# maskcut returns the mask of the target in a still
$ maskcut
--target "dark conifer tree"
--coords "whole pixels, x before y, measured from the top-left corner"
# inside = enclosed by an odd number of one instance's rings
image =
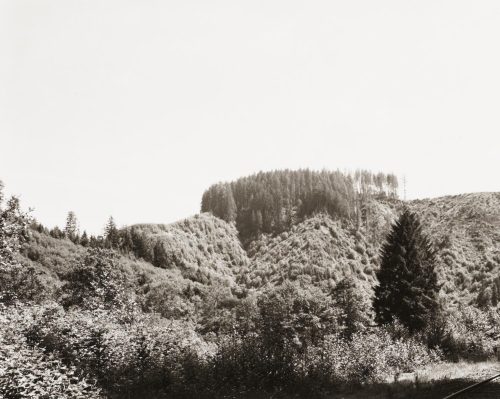
[[[80,245],[81,245],[85,247],[89,246],[89,244],[90,242],[87,234],[86,231],[84,231],[81,237],[80,241]]]
[[[421,331],[426,325],[426,321],[438,311],[438,295],[439,289],[435,267],[435,252],[428,237],[422,231],[422,227],[417,215],[406,209],[392,228],[382,249],[382,263],[377,275],[379,283],[375,290],[375,296],[373,304],[377,322],[382,324],[390,322],[397,318],[412,332]]]
[[[73,243],[79,245],[80,243],[81,238],[79,234],[77,234],[73,236],[71,240]]]
[[[223,214],[223,219],[229,222],[232,222],[236,220],[237,212],[237,208],[231,187],[230,185],[226,185],[225,190],[224,198],[225,200],[223,206],[224,209]]]
[[[132,251],[134,250],[134,243],[133,241],[131,232],[129,228],[125,228],[127,229],[123,229],[120,233],[120,249],[125,252]]]
[[[49,234],[53,237],[59,239],[63,238],[64,236],[64,232],[61,231],[59,227],[55,226],[52,230],[50,230]]]
[[[94,248],[102,248],[104,247],[104,243],[102,237],[103,236],[97,236],[91,235],[89,239],[89,247]]]
[[[109,248],[118,248],[119,244],[119,232],[113,217],[111,215],[104,229],[104,238],[105,246]]]

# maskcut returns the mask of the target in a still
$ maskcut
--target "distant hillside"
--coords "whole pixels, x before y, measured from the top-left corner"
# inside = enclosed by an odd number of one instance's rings
[[[129,226],[120,233],[124,242],[123,247],[160,268],[179,269],[184,277],[198,282],[207,283],[213,280],[225,281],[228,285],[234,284],[235,273],[240,267],[248,266],[249,260],[238,238],[238,233],[235,227],[210,214],[200,214],[188,219],[167,225],[159,224],[155,225],[151,224]]]
[[[476,193],[413,201],[409,203],[410,208],[421,216],[425,228],[435,242],[438,256],[438,268],[443,286],[442,291],[446,296],[454,301],[463,303],[476,302],[483,307],[492,302],[496,305],[500,298],[500,193]]]
[[[245,245],[261,233],[274,234],[286,231],[298,222],[317,213],[326,213],[333,217],[338,217],[351,220],[361,225],[366,216],[365,204],[372,198],[397,198],[398,181],[395,175],[379,173],[375,174],[368,171],[357,171],[352,174],[346,174],[339,171],[311,171],[306,169],[295,171],[286,170],[261,173],[239,179],[230,183],[220,183],[212,186],[203,194],[201,212],[209,212],[228,222],[236,222],[240,237]]]
[[[281,225],[281,231],[260,232],[246,237],[246,246],[242,245],[239,221],[227,222],[209,213],[204,213],[169,225],[149,224],[129,226],[120,231],[121,267],[135,293],[143,298],[145,305],[168,313],[167,304],[178,314],[186,314],[195,303],[202,303],[213,284],[227,287],[229,296],[236,292],[244,293],[247,289],[260,291],[270,286],[280,285],[286,280],[299,281],[329,290],[344,278],[355,281],[365,296],[369,298],[375,283],[375,272],[379,265],[379,250],[392,223],[404,205],[408,206],[421,217],[424,228],[435,244],[438,262],[437,268],[442,286],[441,293],[448,305],[463,303],[481,306],[496,305],[500,300],[500,193],[479,193],[404,202],[380,193],[364,197],[358,218],[329,213],[320,207],[316,212],[293,219],[287,227]],[[54,292],[61,287],[61,279],[84,254],[87,249],[66,239],[57,239],[33,230],[30,241],[23,247],[23,261],[35,266],[48,287]],[[264,177],[253,177],[234,185],[241,190],[253,181],[275,178],[280,174],[271,174]],[[290,192],[284,182],[280,189]],[[307,172],[301,173],[296,176],[307,176]]]
[[[251,266],[243,271],[239,277],[239,281],[249,287],[259,288],[267,284],[278,285],[287,280],[299,280],[307,284],[314,284],[327,290],[333,288],[341,279],[348,278],[357,281],[365,294],[370,296],[372,287],[375,283],[375,271],[378,266],[378,248],[369,242],[361,231],[357,231],[347,224],[333,220],[329,215],[319,214],[274,237],[268,235],[264,235],[250,245],[248,252],[252,262]]]
[[[287,280],[300,280],[325,287],[332,286],[344,277],[355,279],[366,295],[371,295],[374,279],[374,272],[379,264],[379,251],[389,229],[402,207],[406,205],[420,216],[425,230],[434,242],[437,255],[437,269],[442,286],[441,295],[448,305],[460,303],[481,306],[496,305],[500,300],[500,193],[478,193],[406,202],[371,199],[365,203],[365,222],[359,228],[352,220],[335,218],[325,214],[316,215],[277,235],[263,234],[248,245],[248,253],[252,263],[240,273],[239,281],[249,287],[258,288],[269,284],[275,285]]]
[[[211,280],[205,284],[195,280],[201,275],[195,272],[193,280],[184,276],[187,270],[172,263],[166,268],[157,267],[145,260],[136,258],[133,254],[118,254],[117,266],[119,274],[126,283],[126,289],[130,298],[135,298],[144,310],[157,312],[168,318],[195,320],[210,304],[213,288],[209,284],[219,284],[218,290],[230,298],[232,294],[229,287],[234,287],[234,277],[228,271],[232,261],[223,262],[224,256],[220,254],[220,249],[216,243],[217,250],[210,248],[209,240],[200,239],[196,246],[191,247],[192,236],[187,233],[194,226],[203,227],[207,232],[192,231],[194,237],[213,232],[212,238],[222,234],[220,242],[227,240],[226,233],[232,231],[232,227],[210,215],[202,215],[194,218],[197,222],[187,220],[173,225],[169,228],[164,226],[175,238],[171,241],[166,240],[166,246],[172,249],[172,254],[184,260],[185,266],[194,257],[205,265],[201,269],[214,267],[210,274]],[[88,249],[65,238],[54,238],[45,233],[32,230],[28,241],[23,245],[19,258],[22,263],[33,267],[43,283],[45,294],[48,298],[58,299],[64,292],[65,279],[82,261]],[[156,225],[145,225],[140,228],[144,243],[159,239],[163,242],[164,234],[160,233],[154,234],[150,232],[158,230],[164,231]],[[235,248],[225,249],[228,260],[238,255],[243,256],[243,262],[247,261],[245,253]],[[202,248],[208,253],[219,251],[219,256],[211,257],[203,253]],[[223,227],[223,233],[213,226]],[[202,258],[211,262],[205,264]],[[234,242],[238,248],[238,241]],[[133,229],[139,229],[137,225]]]
[[[69,271],[73,266],[85,254],[85,248],[75,244],[69,240],[63,240],[54,238],[46,234],[33,230],[30,233],[30,238],[28,242],[24,244],[21,253],[24,262],[36,266],[38,271],[43,277],[47,281],[55,286],[59,286],[59,278]]]

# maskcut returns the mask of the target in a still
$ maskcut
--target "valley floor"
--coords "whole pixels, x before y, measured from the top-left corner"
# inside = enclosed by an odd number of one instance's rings
[[[417,372],[400,376],[397,382],[390,382],[360,389],[355,389],[331,396],[332,399],[359,399],[363,398],[384,399],[441,399],[468,386],[500,373],[500,362],[491,361],[476,363],[446,363],[430,366]],[[500,398],[500,379],[484,385],[469,393],[461,395],[460,399],[485,398]]]

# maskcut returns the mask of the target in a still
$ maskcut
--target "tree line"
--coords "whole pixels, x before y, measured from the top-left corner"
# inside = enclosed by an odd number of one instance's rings
[[[358,227],[363,226],[368,227],[370,220],[370,212],[367,204],[370,199],[398,198],[398,178],[393,174],[375,173],[365,170],[358,170],[353,173],[343,173],[339,171],[325,171],[317,172],[306,169],[294,171],[290,170],[263,172],[236,180],[230,183],[219,183],[212,186],[203,193],[201,204],[201,212],[209,212],[227,222],[235,223],[244,244],[262,233],[275,234],[288,230],[295,224],[314,214],[322,212],[335,217],[354,221]],[[118,249],[125,251],[141,252],[140,237],[134,237],[129,230],[118,229],[114,218],[110,216],[104,227],[102,235],[89,235],[85,230],[81,234],[75,212],[69,210],[64,228],[57,227],[50,229],[34,221],[31,228],[59,239],[65,238],[85,247]]]
[[[261,233],[279,233],[288,229],[298,221],[315,213],[324,212],[334,217],[346,218],[355,221],[359,224],[368,217],[365,205],[370,198],[398,198],[398,178],[393,174],[375,173],[365,170],[358,170],[353,173],[343,173],[339,171],[325,171],[317,172],[306,169],[294,171],[288,170],[263,172],[236,180],[230,183],[217,183],[204,192],[201,203],[201,212],[209,212],[228,222],[235,222],[243,240],[247,240]]]
[[[66,218],[66,222],[64,228],[62,229],[57,226],[51,229],[49,229],[35,220],[32,220],[31,227],[32,229],[41,233],[47,234],[54,238],[61,239],[68,239],[74,243],[86,247],[96,248],[119,249],[121,240],[120,237],[120,232],[114,219],[113,216],[110,216],[104,227],[102,235],[89,235],[85,230],[81,234],[77,217],[74,211],[69,211]]]

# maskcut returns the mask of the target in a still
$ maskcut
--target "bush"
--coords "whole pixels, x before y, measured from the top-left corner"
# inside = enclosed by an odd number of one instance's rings
[[[188,374],[193,367],[201,372],[206,362],[215,352],[213,345],[208,344],[195,333],[193,324],[177,321],[170,321],[153,314],[148,315],[137,313],[131,322],[129,316],[122,318],[119,311],[73,309],[66,312],[63,308],[56,305],[49,305],[40,308],[34,315],[34,320],[26,332],[30,342],[41,347],[60,358],[68,365],[74,365],[82,375],[91,375],[107,393],[113,397],[127,394],[130,398],[141,397],[147,393],[152,397],[159,392],[167,393],[186,391],[186,387],[192,385]]]
[[[332,385],[345,384],[359,384],[367,382],[381,382],[391,376],[396,376],[404,372],[410,372],[421,366],[440,360],[440,352],[431,350],[417,340],[404,338],[394,339],[386,329],[379,328],[371,332],[355,333],[350,341],[345,339],[338,335],[327,336],[321,345],[312,349],[311,358],[314,359],[313,364],[314,373],[322,381]]]
[[[8,308],[0,307],[0,397],[7,399],[14,399],[32,397],[43,399],[59,398],[66,399],[94,399],[101,398],[100,390],[79,374],[74,366],[64,364],[53,354],[47,354],[38,347],[29,344],[24,335],[24,329],[30,325],[32,316],[31,310],[12,306]]]
[[[117,265],[118,255],[112,251],[101,249],[89,249],[84,257],[74,269],[65,276],[66,283],[63,289],[63,296],[62,301],[65,306],[79,306],[88,309],[95,309],[101,307],[109,307],[119,308],[125,306],[128,302],[127,297],[131,295],[125,295],[125,278],[121,272]]]
[[[485,310],[481,310],[470,306],[462,306],[450,313],[446,319],[445,326],[446,332],[440,345],[445,355],[451,360],[457,361],[461,359],[472,360],[482,360],[490,358],[494,356],[495,349],[499,344],[498,338],[500,335],[500,318],[495,308],[490,308]]]

